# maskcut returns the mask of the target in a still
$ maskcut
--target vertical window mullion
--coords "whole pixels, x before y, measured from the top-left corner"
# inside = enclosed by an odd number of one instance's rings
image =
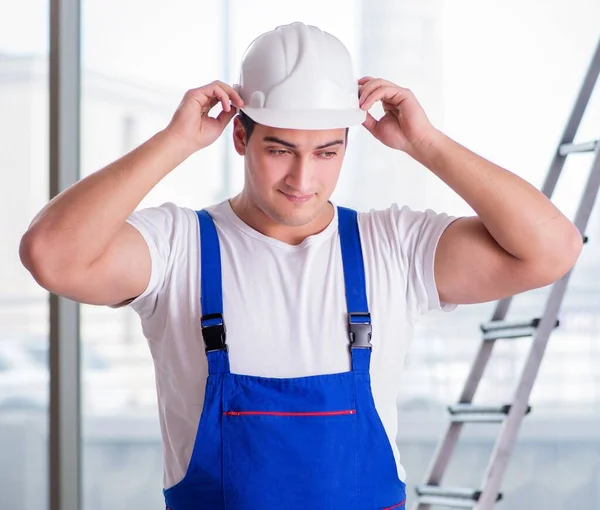
[[[81,488],[81,436],[79,342],[79,304],[52,294],[50,300],[50,384],[49,465],[50,510],[82,510]],[[79,179],[80,96],[80,0],[50,0],[49,122],[49,139],[50,199]]]

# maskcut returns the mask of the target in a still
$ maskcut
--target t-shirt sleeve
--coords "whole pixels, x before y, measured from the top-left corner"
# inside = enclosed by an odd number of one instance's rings
[[[142,209],[132,213],[126,221],[140,232],[148,246],[151,259],[151,275],[147,286],[141,294],[128,304],[144,319],[150,318],[155,311],[172,270],[177,233],[179,223],[178,219],[182,214],[181,208],[171,203],[166,203],[160,206]]]
[[[457,218],[444,213],[437,213],[430,209],[423,211],[414,211],[406,206],[400,208],[393,206],[391,210],[393,218],[397,228],[399,250],[404,266],[406,277],[406,296],[409,312],[415,317],[434,310],[448,312],[454,310],[457,305],[440,301],[434,273],[434,259],[438,242],[445,229]]]

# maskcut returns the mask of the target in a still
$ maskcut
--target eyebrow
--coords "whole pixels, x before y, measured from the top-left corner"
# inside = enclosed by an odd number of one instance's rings
[[[271,142],[279,144],[285,146],[289,148],[296,149],[297,145],[279,138],[271,136],[264,137],[264,142]],[[316,147],[314,150],[318,150],[322,149],[336,145],[343,145],[345,141],[341,140],[335,140]]]

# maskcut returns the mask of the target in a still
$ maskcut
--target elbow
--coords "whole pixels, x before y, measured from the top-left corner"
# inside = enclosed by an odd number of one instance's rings
[[[541,286],[549,285],[561,279],[573,268],[581,253],[583,246],[583,237],[577,228],[571,223],[562,234],[555,233],[556,237],[550,247],[540,251],[539,253],[543,254],[543,258],[537,262],[537,271],[538,275],[541,280]]]
[[[561,259],[559,263],[560,267],[561,277],[572,269],[577,261],[583,249],[583,236],[574,224],[570,224],[570,227],[566,233],[561,237],[562,241],[560,250],[561,254]]]
[[[61,276],[61,271],[58,263],[59,257],[56,253],[56,249],[52,249],[52,244],[47,241],[42,234],[30,229],[22,236],[19,246],[19,257],[22,264],[29,272],[37,283],[42,287],[51,292],[57,293],[57,282],[63,279],[64,275]]]
[[[44,259],[43,254],[44,252],[43,243],[39,235],[31,230],[27,230],[21,239],[19,246],[19,257],[22,264],[37,282],[44,287],[41,276],[45,273],[44,267]]]
[[[19,246],[19,257],[22,264],[30,273],[33,273],[37,265],[39,249],[39,236],[37,236],[29,229],[21,238]]]

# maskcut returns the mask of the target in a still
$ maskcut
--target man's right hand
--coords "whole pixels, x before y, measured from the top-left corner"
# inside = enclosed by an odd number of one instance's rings
[[[195,151],[205,148],[217,140],[237,112],[235,107],[243,108],[243,100],[234,88],[220,81],[215,81],[207,85],[187,91],[165,131],[169,132],[182,140]],[[211,117],[208,113],[220,102],[223,109],[217,117]]]

